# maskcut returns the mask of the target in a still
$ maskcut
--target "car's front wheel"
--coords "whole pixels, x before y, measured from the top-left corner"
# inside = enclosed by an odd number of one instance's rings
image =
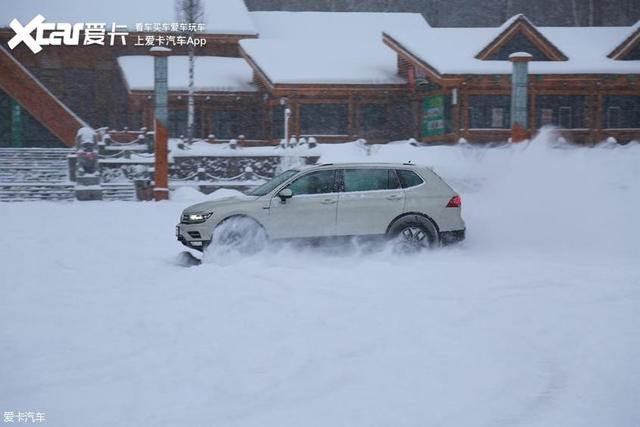
[[[409,215],[399,219],[391,225],[388,232],[388,236],[393,243],[394,250],[403,253],[414,253],[429,248],[434,247],[437,243],[437,229],[430,220],[419,215]]]
[[[265,231],[261,225],[251,218],[239,216],[226,219],[215,228],[212,239],[207,249],[226,253],[233,252],[243,254],[253,254],[259,252],[265,247],[267,239]]]

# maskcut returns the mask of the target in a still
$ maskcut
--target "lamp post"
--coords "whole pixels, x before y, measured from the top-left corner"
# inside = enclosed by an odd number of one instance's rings
[[[167,127],[168,117],[168,59],[171,49],[163,47],[153,47],[149,50],[154,59],[154,102],[155,106],[154,121],[155,153],[154,190],[154,197],[156,201],[169,199],[168,176],[168,131]]]
[[[288,146],[289,142],[289,121],[292,113],[288,105],[288,99],[284,97],[280,99],[280,103],[284,108],[284,140],[285,142],[284,147]]]
[[[527,119],[528,116],[527,111],[528,64],[533,58],[531,54],[524,52],[518,52],[510,54],[509,59],[513,63],[512,72],[511,110],[512,142],[519,142],[528,139],[529,135],[527,131],[528,126]]]
[[[288,147],[289,141],[289,121],[292,113],[290,109],[291,108],[286,107],[284,113],[284,133],[285,145],[287,145]]]

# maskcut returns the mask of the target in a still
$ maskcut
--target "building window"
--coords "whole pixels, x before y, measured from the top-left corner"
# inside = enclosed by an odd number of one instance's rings
[[[607,128],[634,129],[640,128],[640,96],[606,96],[604,99],[604,110],[605,117],[603,118]]]
[[[526,36],[521,32],[519,32],[509,41],[497,51],[487,58],[489,60],[508,60],[510,54],[518,52],[526,52],[532,55],[534,61],[550,61],[551,59],[544,53]]]
[[[348,135],[348,104],[302,104],[300,107],[300,113],[301,133],[304,135]]]
[[[494,128],[503,128],[504,126],[505,121],[504,114],[504,108],[492,108],[491,111],[491,127]]]
[[[4,147],[11,145],[12,135],[12,122],[11,111],[11,99],[4,92],[0,90],[0,146]]]
[[[225,140],[239,137],[239,132],[238,125],[239,115],[237,111],[219,110],[214,112],[213,123],[213,128],[216,139],[221,139]]]
[[[536,124],[538,128],[550,125],[557,126],[566,129],[584,128],[587,122],[588,110],[585,96],[540,95],[536,97]]]
[[[412,112],[409,102],[400,102],[389,104],[387,111],[388,115],[387,125],[386,129],[385,136],[394,139],[407,139],[415,134],[415,117]]]
[[[187,110],[168,110],[168,126],[169,136],[173,138],[177,138],[186,136],[187,132]]]
[[[540,126],[548,126],[553,124],[553,109],[549,108],[541,108],[539,113],[540,117]]]
[[[129,112],[128,120],[128,125],[129,129],[135,130],[140,129],[144,126],[143,121],[143,110],[138,108],[131,108]]]
[[[565,106],[559,108],[559,123],[560,127],[567,129],[571,129],[572,127],[572,111],[571,107]]]
[[[272,133],[271,136],[276,139],[280,139],[284,138],[284,106],[278,106],[273,108],[272,113],[272,130],[271,128]]]
[[[362,129],[364,133],[375,133],[384,132],[387,127],[387,116],[386,105],[382,104],[365,104],[361,106],[361,119]]]
[[[55,136],[38,120],[33,117],[26,109],[22,107],[6,93],[0,90],[0,147],[20,146],[25,147],[63,147],[62,142]]]
[[[621,111],[620,107],[609,107],[607,113],[607,128],[621,128],[620,123]]]
[[[187,138],[188,133],[187,130],[187,121],[188,113],[186,109],[176,110],[170,110],[168,112],[168,125],[169,137],[174,138]],[[194,122],[192,132],[194,138],[203,138],[201,124],[201,114],[196,108],[194,116]],[[132,118],[136,121],[135,114]],[[141,114],[140,119],[141,121]]]
[[[470,128],[475,129],[502,129],[510,127],[510,96],[477,95],[469,96],[469,106]]]

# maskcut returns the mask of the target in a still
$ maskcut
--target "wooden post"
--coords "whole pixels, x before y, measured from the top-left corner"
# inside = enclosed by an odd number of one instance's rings
[[[294,124],[294,134],[298,137],[300,137],[302,133],[301,130],[301,107],[300,103],[297,98],[294,99],[294,103],[292,111],[294,116],[293,118]]]
[[[425,135],[422,135],[422,130],[421,128],[423,111],[422,106],[419,99],[416,95],[411,95],[411,107],[414,120],[413,119],[414,125],[414,134],[416,139],[420,141],[425,141]]]
[[[150,49],[151,53],[154,57],[154,88],[155,116],[154,120],[155,140],[155,150],[154,197],[156,201],[165,200],[169,199],[168,166],[168,131],[167,127],[168,115],[168,68],[167,63],[171,49],[160,47],[154,47]]]
[[[351,136],[359,134],[356,124],[355,115],[355,111],[352,92],[350,93],[348,98],[347,107],[347,117],[348,121],[347,126],[347,131]]]
[[[603,139],[604,134],[603,129],[606,125],[604,122],[604,111],[602,90],[601,83],[600,79],[596,84],[596,106],[595,129],[595,138],[594,143],[596,143]]]
[[[469,96],[465,81],[463,83],[460,92],[461,102],[462,118],[461,122],[462,133],[462,137],[468,140],[470,135],[469,132],[470,125],[469,110]]]
[[[530,92],[529,99],[529,109],[528,113],[529,129],[529,135],[533,136],[536,132],[536,90],[532,87]]]
[[[452,100],[451,107],[450,115],[451,113],[451,125],[452,143],[456,143],[460,137],[460,129],[461,125],[460,116],[460,92],[457,86],[448,89],[451,91]]]
[[[595,117],[596,111],[595,88],[595,82],[590,82],[588,89],[588,94],[586,97],[586,111],[587,111],[585,119],[584,126],[589,129],[589,143],[594,145],[595,139]]]

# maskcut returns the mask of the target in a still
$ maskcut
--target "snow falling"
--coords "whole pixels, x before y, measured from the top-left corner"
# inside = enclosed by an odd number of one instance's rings
[[[2,275],[0,282],[0,410],[36,410],[46,412],[48,425],[330,426],[635,426],[640,425],[640,333],[640,236],[637,217],[640,210],[640,145],[603,144],[591,149],[555,145],[547,131],[530,143],[493,148],[460,145],[423,148],[401,142],[365,149],[356,143],[320,147],[323,161],[410,161],[429,164],[461,194],[468,235],[463,244],[405,258],[383,248],[271,246],[253,257],[206,258],[202,265],[186,268],[175,262],[182,247],[175,239],[173,230],[182,209],[193,202],[227,193],[204,196],[183,188],[168,202],[0,203]]]

